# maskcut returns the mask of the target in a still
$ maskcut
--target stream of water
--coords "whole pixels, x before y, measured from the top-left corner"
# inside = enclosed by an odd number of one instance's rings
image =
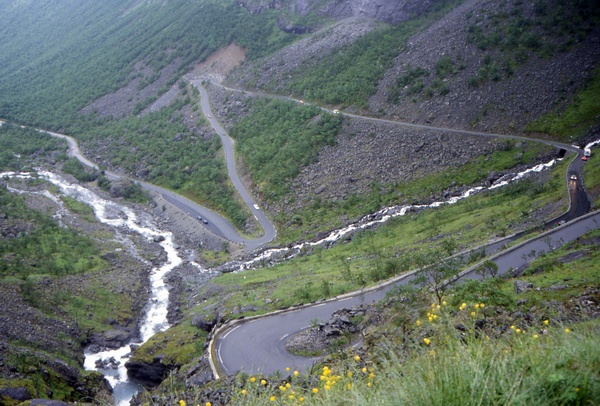
[[[170,271],[182,263],[182,259],[174,245],[172,233],[160,230],[149,221],[139,218],[134,211],[127,207],[102,198],[93,192],[79,185],[70,183],[58,175],[45,171],[38,171],[36,175],[59,187],[62,193],[92,207],[98,220],[117,229],[126,228],[145,237],[151,241],[163,240],[159,242],[167,255],[167,260],[162,266],[153,268],[149,275],[151,292],[145,315],[140,327],[139,340],[135,340],[116,350],[108,350],[96,353],[85,352],[84,368],[88,370],[97,370],[105,376],[113,389],[113,394],[117,405],[128,405],[130,400],[139,389],[139,385],[129,381],[125,364],[132,354],[131,345],[138,345],[145,342],[156,333],[165,330],[169,327],[167,316],[169,300],[169,293],[164,279]],[[5,172],[0,173],[0,177],[32,178],[32,174],[26,173]],[[102,361],[110,361],[104,365]]]
[[[102,198],[93,192],[79,185],[70,183],[58,175],[45,171],[38,171],[36,175],[58,186],[65,195],[87,204],[92,207],[98,220],[117,229],[126,228],[145,237],[149,240],[158,241],[168,256],[163,266],[153,268],[150,272],[151,293],[145,316],[140,326],[140,339],[115,350],[109,350],[96,353],[85,352],[84,368],[88,370],[96,370],[103,373],[112,387],[116,404],[120,406],[126,405],[139,389],[138,385],[129,381],[125,365],[131,354],[131,347],[145,342],[156,333],[168,329],[167,311],[169,300],[169,293],[164,281],[169,272],[182,263],[182,259],[179,254],[173,241],[173,236],[171,232],[159,230],[150,220],[138,218],[134,211],[127,207]],[[438,207],[445,204],[452,204],[482,191],[485,187],[472,187],[458,196],[453,196],[447,200],[424,205],[408,205],[387,207],[362,218],[359,222],[331,232],[324,238],[317,241],[301,243],[291,247],[266,250],[251,260],[238,263],[239,270],[250,269],[283,253],[287,253],[286,257],[291,258],[307,246],[326,245],[336,241],[348,234],[384,222],[412,211]],[[539,172],[553,166],[556,161],[552,161],[535,166],[516,174],[505,175],[487,189],[494,189],[504,186],[533,172]],[[0,173],[0,177],[33,178],[32,174],[26,173],[5,172]],[[587,145],[587,149],[600,142],[600,140]],[[207,271],[199,267],[199,272]],[[98,366],[109,364],[104,368]]]

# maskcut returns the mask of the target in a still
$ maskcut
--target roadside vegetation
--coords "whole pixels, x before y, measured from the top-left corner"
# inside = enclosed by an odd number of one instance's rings
[[[229,218],[236,227],[242,228],[247,218],[245,210],[237,200],[236,192],[229,184],[220,140],[211,130],[203,129],[209,134],[199,134],[191,129],[185,124],[182,109],[193,101],[189,98],[182,98],[157,112],[141,117],[131,117],[120,120],[113,120],[100,127],[84,131],[81,135],[87,149],[95,151],[101,151],[113,167],[119,168],[134,177],[175,191],[199,203],[219,211]]]
[[[364,215],[373,213],[386,206],[409,204],[428,204],[434,201],[443,201],[442,191],[455,189],[457,185],[482,185],[491,171],[503,172],[513,169],[519,165],[531,165],[541,157],[550,155],[554,149],[535,143],[520,144],[515,141],[501,141],[496,152],[487,156],[481,156],[459,167],[452,167],[442,171],[400,181],[394,184],[373,183],[370,193],[352,195],[341,201],[334,202],[321,199],[316,195],[303,208],[293,213],[284,212],[274,218],[278,230],[278,240],[284,243],[313,238],[318,231],[335,229],[345,226],[343,218],[358,219]],[[538,185],[542,189],[547,186]]]
[[[271,266],[267,263],[258,265],[257,269],[235,274],[224,274],[211,280],[200,293],[207,299],[207,306],[218,302],[225,312],[241,311],[242,315],[248,316],[294,305],[316,301],[374,285],[380,281],[435,261],[442,254],[446,256],[475,247],[484,242],[505,236],[522,229],[525,223],[531,228],[540,227],[545,219],[541,219],[534,213],[547,205],[565,199],[564,172],[569,162],[563,162],[554,168],[544,181],[535,178],[525,179],[508,186],[476,195],[452,205],[415,212],[390,220],[374,229],[362,231],[327,248],[319,246],[305,248],[296,258]],[[560,215],[567,206],[558,205],[555,213],[548,213],[549,217]],[[476,252],[466,262],[480,259]]]
[[[557,138],[565,142],[571,142],[579,139],[588,132],[590,128],[596,127],[600,126],[600,98],[597,97],[600,92],[600,68],[596,68],[593,76],[583,89],[577,94],[567,108],[560,111],[547,114],[532,123],[527,127],[527,131],[535,133],[545,133]]]
[[[282,101],[275,99],[261,99],[253,101],[252,114],[244,118],[234,127],[231,135],[237,142],[237,150],[244,159],[262,198],[268,201],[277,202],[289,191],[290,182],[298,175],[301,169],[316,160],[319,150],[327,145],[334,145],[336,137],[341,128],[342,117],[323,112],[317,107],[305,107],[293,102]]]
[[[441,304],[429,291],[407,288],[394,290],[367,315],[355,320],[363,332],[361,345],[357,347],[333,346],[328,356],[306,373],[288,369],[272,376],[239,374],[224,383],[216,382],[202,388],[184,387],[174,376],[153,393],[150,405],[167,398],[180,400],[180,404],[221,404],[225,392],[227,402],[241,405],[262,404],[288,405],[375,404],[407,403],[420,405],[469,404],[593,404],[600,396],[600,375],[596,366],[600,360],[600,353],[595,339],[600,324],[592,317],[598,306],[599,255],[594,242],[600,235],[597,230],[532,262],[519,279],[535,287],[521,293],[514,292],[514,278],[489,276],[483,281],[474,280],[451,287]],[[340,337],[350,344],[357,337]]]

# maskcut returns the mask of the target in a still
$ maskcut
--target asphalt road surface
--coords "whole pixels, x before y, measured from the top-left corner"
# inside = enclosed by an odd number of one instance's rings
[[[314,320],[328,321],[335,311],[364,303],[369,303],[381,300],[389,290],[396,286],[408,283],[415,278],[416,273],[412,272],[393,281],[369,291],[359,292],[351,296],[336,299],[251,320],[235,322],[222,331],[215,340],[214,354],[222,370],[228,375],[240,371],[250,374],[269,374],[279,371],[284,371],[287,367],[301,371],[308,370],[318,358],[311,358],[295,356],[286,351],[284,347],[285,341],[292,335],[310,327]],[[600,212],[595,212],[581,218],[550,230],[538,237],[494,255],[491,260],[498,265],[499,273],[505,273],[526,265],[529,261],[543,253],[572,241],[584,234],[600,227]],[[479,277],[472,267],[461,274],[463,278],[475,278]]]

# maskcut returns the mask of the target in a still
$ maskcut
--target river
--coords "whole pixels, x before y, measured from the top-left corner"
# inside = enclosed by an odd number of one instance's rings
[[[129,381],[125,365],[131,354],[131,345],[139,345],[145,342],[155,334],[169,328],[167,317],[169,298],[169,293],[164,280],[168,273],[183,262],[173,241],[173,233],[159,229],[147,219],[140,219],[133,210],[126,206],[104,199],[92,191],[77,184],[72,184],[56,174],[46,171],[38,171],[37,176],[59,187],[62,193],[88,205],[93,209],[96,217],[99,221],[117,229],[126,228],[152,241],[158,241],[168,256],[165,263],[158,267],[152,268],[149,273],[151,291],[148,304],[145,309],[146,313],[140,326],[139,340],[135,340],[116,350],[108,350],[97,353],[85,352],[84,369],[89,370],[96,370],[104,374],[113,389],[113,393],[116,405],[129,405],[129,401],[140,388],[137,384]],[[0,177],[34,178],[32,174],[26,173],[5,172],[0,173]],[[106,368],[99,367],[96,363],[104,360],[109,361]],[[57,202],[50,193],[43,193]],[[11,188],[13,192],[24,192]]]
[[[149,274],[151,292],[145,315],[140,326],[140,338],[131,342],[116,350],[108,350],[96,353],[85,352],[84,368],[88,370],[97,370],[104,375],[112,387],[116,405],[126,406],[141,387],[128,379],[125,364],[132,354],[131,346],[142,344],[158,332],[168,329],[167,311],[169,302],[169,294],[164,278],[182,262],[171,232],[158,229],[149,219],[140,219],[131,208],[103,198],[92,191],[78,184],[72,184],[63,178],[51,172],[40,170],[36,175],[59,187],[62,193],[92,207],[98,220],[117,229],[124,227],[153,241],[158,241],[168,256],[166,262],[160,266],[152,268]],[[235,263],[239,270],[250,269],[283,253],[288,253],[285,257],[290,258],[296,255],[306,246],[326,245],[335,242],[351,232],[371,227],[412,211],[438,207],[447,204],[452,204],[482,191],[485,187],[474,187],[445,201],[434,202],[427,205],[414,205],[392,206],[384,208],[375,213],[363,217],[359,222],[329,233],[326,237],[314,242],[304,242],[291,247],[267,250],[261,253],[251,260],[245,262]],[[486,189],[493,189],[504,186],[529,174],[551,168],[557,161],[552,161],[534,166],[518,173],[505,175]],[[0,173],[0,177],[33,178],[32,174],[26,173],[5,172]],[[195,263],[200,272],[208,272]]]

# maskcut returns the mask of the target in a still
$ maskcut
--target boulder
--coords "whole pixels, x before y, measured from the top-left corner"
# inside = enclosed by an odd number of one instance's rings
[[[133,360],[128,361],[125,365],[128,375],[131,380],[139,383],[148,388],[153,388],[157,386],[162,382],[169,372],[170,368],[162,362],[164,357],[162,354],[153,358],[151,364],[143,361]]]
[[[519,280],[514,281],[514,291],[517,295],[518,294],[522,293],[534,287],[535,286],[531,283]]]
[[[11,399],[22,402],[31,399],[31,396],[25,387],[19,387],[17,388],[0,388],[0,399],[6,398]]]

